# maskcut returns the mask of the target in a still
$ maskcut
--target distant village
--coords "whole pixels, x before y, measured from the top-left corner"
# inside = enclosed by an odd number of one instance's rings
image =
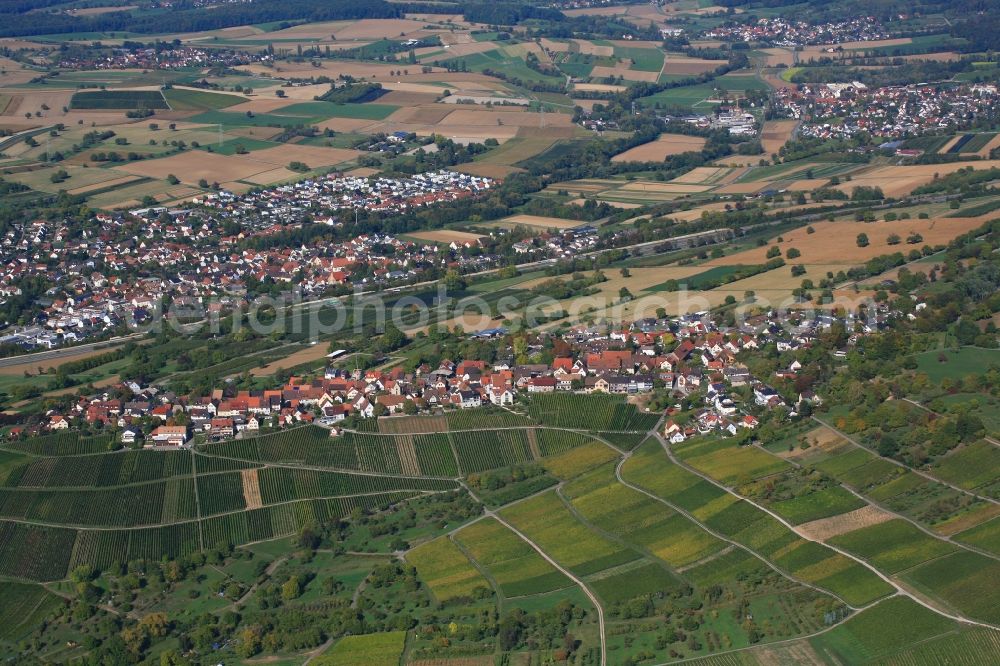
[[[894,139],[967,127],[975,120],[985,118],[996,119],[998,112],[998,90],[995,84],[954,85],[948,84],[920,84],[871,88],[860,82],[811,84],[782,88],[776,92],[777,105],[787,116],[803,120],[800,130],[801,136],[828,139],[849,138],[863,131],[875,137]]]
[[[42,424],[12,431],[12,438],[81,426],[115,430],[122,446],[179,446],[255,435],[262,431],[312,423],[329,428],[334,436],[347,420],[433,412],[445,409],[510,408],[536,394],[560,392],[600,393],[640,398],[655,391],[672,396],[666,414],[664,435],[673,442],[713,433],[726,437],[757,428],[763,415],[778,410],[787,417],[822,403],[798,360],[792,360],[767,376],[754,376],[746,364],[751,354],[772,344],[779,353],[811,348],[835,323],[844,325],[845,344],[835,355],[844,356],[860,337],[874,332],[894,315],[882,305],[873,324],[851,316],[760,314],[733,328],[718,328],[701,313],[666,319],[646,319],[617,326],[577,326],[558,337],[557,353],[547,363],[516,363],[510,338],[503,329],[474,334],[498,340],[500,352],[493,363],[472,359],[444,359],[435,367],[425,364],[408,371],[401,367],[353,371],[335,363],[345,350],[336,350],[320,377],[291,377],[283,385],[263,390],[216,389],[209,395],[181,396],[131,381],[74,402],[68,410],[50,412]],[[529,352],[542,349],[548,333],[529,338]],[[688,409],[672,403],[685,399]]]
[[[207,49],[163,43],[153,47],[137,45],[133,48],[119,47],[107,50],[89,49],[85,51],[77,50],[69,56],[61,58],[58,63],[59,68],[72,70],[169,69],[197,67],[233,67],[259,62],[273,62],[273,56],[266,51],[254,54],[243,51],[228,49]]]
[[[792,20],[781,17],[761,17],[751,23],[735,23],[715,27],[703,33],[704,38],[736,42],[755,43],[789,47],[883,40],[888,36],[886,29],[878,19],[872,16],[862,16],[850,20],[824,23],[813,23]]]

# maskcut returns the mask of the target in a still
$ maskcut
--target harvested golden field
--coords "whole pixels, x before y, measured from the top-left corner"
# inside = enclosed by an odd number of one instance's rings
[[[672,183],[697,184],[709,184],[717,181],[729,174],[730,170],[722,167],[696,167],[690,171],[670,181]]]
[[[615,93],[627,90],[627,86],[620,85],[606,84],[582,83],[573,83],[573,89],[584,92],[608,92]]]
[[[453,126],[481,126],[544,127],[572,127],[572,116],[565,114],[547,113],[549,114],[531,113],[524,111],[492,111],[465,109],[457,109],[438,122],[443,130]]]
[[[244,180],[248,182],[259,185],[266,185],[297,178],[301,178],[302,174],[283,167],[273,169],[248,176]]]
[[[662,193],[700,193],[712,189],[708,186],[667,182],[663,183],[659,182],[645,181],[631,181],[616,190],[620,192],[639,192]]]
[[[668,54],[661,72],[665,74],[690,75],[695,75],[712,71],[723,65],[727,61],[693,58]]]
[[[601,199],[595,199],[599,203],[603,203],[616,208],[627,210],[641,207],[644,204]],[[569,201],[572,204],[582,206],[586,204],[587,199],[580,198]]]
[[[829,179],[823,178],[817,179],[803,179],[794,181],[790,183],[783,184],[781,188],[791,191],[811,191],[823,187],[829,183]]]
[[[740,183],[732,183],[719,187],[715,192],[719,194],[752,194],[769,187],[768,182],[744,182]]]
[[[375,168],[369,167],[357,167],[346,172],[347,175],[358,177],[368,177],[380,173],[380,170]]]
[[[631,81],[652,82],[656,82],[659,77],[659,72],[633,70],[624,65],[620,65],[613,67],[599,65],[593,67],[591,77],[598,78],[620,77]],[[583,89],[578,84],[577,88]]]
[[[119,5],[115,6],[96,7],[78,8],[67,9],[65,13],[75,16],[93,16],[102,14],[133,10],[137,8],[137,5]]]
[[[1000,147],[1000,134],[991,139],[989,143],[976,153],[977,156],[985,158],[989,156],[992,150]]]
[[[283,358],[276,360],[265,365],[254,368],[248,372],[253,376],[264,376],[273,374],[281,369],[288,369],[308,363],[317,362],[325,358],[329,347],[324,343],[319,343],[296,351]]]
[[[943,176],[967,167],[971,167],[976,170],[1000,167],[1000,160],[982,160],[973,162],[960,162],[932,165],[900,166],[883,166],[860,172],[852,176],[852,180],[836,187],[849,195],[858,186],[880,187],[886,196],[895,197],[908,195],[915,189],[932,181],[936,175]]]
[[[699,137],[666,133],[660,135],[656,140],[630,149],[613,157],[612,162],[630,162],[663,161],[666,157],[690,151],[699,151],[705,146],[706,139]]]
[[[441,86],[424,83],[418,83],[402,81],[389,81],[383,83],[383,87],[391,91],[422,93],[430,95],[440,96],[444,90]]]
[[[625,8],[620,6],[606,6],[602,7],[593,7],[561,10],[563,14],[569,17],[578,16],[615,16],[625,14]]]
[[[421,64],[428,64],[433,62],[455,57],[471,56],[480,53],[497,50],[496,44],[488,41],[480,42],[473,41],[453,44],[445,46],[446,53],[442,55],[442,48],[439,46],[432,46],[421,49],[416,52],[418,60]]]
[[[518,137],[505,141],[500,147],[494,148],[477,162],[481,164],[512,165],[540,154],[554,144],[557,138],[553,136],[547,137]]]
[[[324,74],[333,78],[343,74],[357,78],[369,78],[379,80],[390,79],[390,72],[397,71],[397,66],[379,63],[356,61],[347,61],[323,60],[320,67],[315,67],[306,61],[300,63],[283,61],[273,66],[255,63],[239,67],[239,70],[266,77],[296,77],[303,78],[307,76],[320,75]],[[395,77],[401,80],[407,77]]]
[[[211,182],[225,182],[243,180],[262,173],[285,167],[292,161],[302,161],[311,167],[330,165],[350,160],[358,155],[357,151],[292,144],[258,151],[245,155],[224,155],[199,151],[190,151],[158,159],[131,163],[121,167],[120,171],[164,180],[170,173],[187,183],[196,183],[203,178]]]
[[[780,48],[770,48],[762,49],[762,52],[766,54],[766,66],[771,67],[776,67],[782,65],[789,67],[793,66],[794,62],[794,57],[791,50]]]
[[[397,105],[403,107],[409,107],[427,104],[433,104],[440,95],[440,93],[417,92],[402,90],[392,90],[382,95],[377,101],[381,104]]]
[[[444,104],[429,104],[427,105],[403,107],[392,113],[386,120],[390,122],[425,124],[436,124],[440,122],[455,110],[453,106]]]
[[[362,129],[382,124],[377,121],[366,119],[340,118],[331,118],[316,125],[320,130],[330,129],[336,132],[350,133],[362,131]]]
[[[471,163],[466,163],[452,168],[455,170],[464,173],[501,180],[513,173],[522,172],[523,169],[508,165],[487,163],[488,162],[475,162]]]
[[[802,227],[783,234],[784,242],[780,244],[783,254],[790,248],[797,248],[801,253],[801,257],[790,261],[807,265],[814,264],[844,264],[857,265],[877,256],[898,251],[906,252],[913,247],[904,244],[893,246],[888,244],[886,238],[891,234],[896,234],[904,239],[912,232],[919,233],[924,239],[916,246],[945,244],[957,236],[980,227],[991,216],[987,215],[980,218],[951,218],[898,220],[890,222],[882,221],[870,223],[849,221],[819,222],[813,224],[814,233],[810,234]],[[708,261],[706,265],[766,264],[767,246],[743,251],[721,258]],[[870,244],[862,249],[857,246],[856,237],[862,232],[868,236]],[[775,239],[770,239],[768,246],[775,244]]]
[[[26,356],[19,362],[15,364],[0,366],[0,375],[14,376],[15,375],[22,376],[26,373],[35,374],[40,370],[44,371],[61,366],[66,363],[83,360],[104,354],[114,350],[117,346],[111,345],[106,348],[94,350],[83,350],[53,359],[43,360],[32,359],[30,355]]]
[[[594,286],[599,290],[598,294],[606,299],[618,297],[620,288],[625,287],[634,293],[638,293],[659,285],[669,280],[679,280],[704,271],[702,266],[663,266],[659,267],[638,267],[629,269],[630,277],[622,277],[619,272],[606,272],[607,280]],[[553,279],[547,276],[534,279],[518,284],[518,288],[529,289]]]
[[[683,211],[677,211],[666,216],[676,220],[687,222],[700,220],[703,212],[716,212],[725,210],[725,205],[730,205],[723,202],[707,204]]]
[[[766,156],[776,153],[791,137],[793,131],[797,123],[795,120],[772,120],[765,123],[762,129],[761,136],[761,142]]]
[[[772,298],[781,298],[791,294],[791,291],[801,286],[802,280],[809,279],[816,285],[830,273],[836,274],[862,262],[853,262],[848,260],[836,263],[826,264],[801,264],[797,260],[787,260],[787,265],[727,284],[720,288],[742,294],[748,290]],[[806,271],[803,275],[793,276],[791,272],[793,264],[805,266]]]
[[[140,176],[122,176],[105,181],[99,182],[84,186],[74,188],[66,191],[70,194],[75,195],[82,194],[110,187],[121,186],[139,180]]]
[[[822,541],[855,530],[885,522],[894,518],[893,514],[887,512],[872,505],[869,505],[846,513],[812,521],[797,526],[797,531],[811,539]]]
[[[593,42],[587,40],[573,39],[571,42],[576,45],[579,53],[603,57],[610,57],[614,55],[614,50],[612,46],[594,44]]]
[[[328,166],[345,162],[357,157],[361,153],[355,150],[317,146],[290,144],[254,151],[243,157],[249,159],[268,163],[274,165],[285,166],[292,161],[302,161],[311,167]]]
[[[492,223],[490,225],[509,229],[518,226],[522,226],[533,227],[544,230],[549,229],[570,229],[581,226],[587,223],[583,221],[524,214],[515,214]]]
[[[272,98],[264,98],[258,97],[232,106],[227,108],[226,111],[231,113],[244,114],[248,112],[256,114],[259,113],[269,113],[278,109],[291,105],[288,99]]]
[[[949,152],[952,147],[960,140],[962,139],[964,135],[958,134],[947,141],[937,152],[939,154],[945,154]]]
[[[445,244],[456,243],[460,244],[477,242],[484,237],[480,234],[451,230],[439,229],[441,230],[423,231],[405,234],[409,237],[422,241],[438,244]]]

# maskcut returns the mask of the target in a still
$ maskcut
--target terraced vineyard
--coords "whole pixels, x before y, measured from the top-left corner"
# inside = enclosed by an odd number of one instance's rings
[[[497,510],[417,533],[404,555],[433,599],[443,607],[546,604],[548,599],[572,598],[603,613],[604,628],[597,639],[622,658],[669,646],[695,656],[731,648],[748,648],[716,663],[755,663],[754,642],[792,639],[813,634],[861,609],[881,609],[895,590],[879,574],[920,592],[936,605],[985,622],[1000,622],[995,609],[978,592],[1000,575],[1000,563],[981,551],[995,551],[999,530],[979,499],[964,504],[960,514],[970,525],[948,542],[934,535],[941,524],[926,519],[928,507],[960,492],[884,460],[865,449],[840,443],[788,462],[765,449],[704,436],[666,450],[647,430],[658,420],[616,397],[541,395],[530,404],[531,419],[508,413],[486,414],[478,428],[473,416],[413,417],[334,437],[310,425],[264,436],[203,445],[195,451],[121,451],[66,455],[80,440],[56,437],[4,455],[0,470],[0,575],[26,580],[57,581],[82,564],[106,570],[128,561],[186,557],[207,549],[263,543],[298,533],[304,526],[329,525],[360,515],[405,515],[408,500],[461,490],[461,484],[491,473],[510,474],[527,465],[535,475],[496,491],[483,490],[485,504]],[[643,621],[644,613],[667,613],[690,598],[707,605],[696,611],[702,639],[694,652],[683,640],[679,614],[673,642]],[[897,652],[855,652],[834,633],[781,645],[792,656],[819,649],[840,659],[872,659]],[[960,477],[967,464],[951,456],[990,460],[991,451],[978,446],[960,449],[938,466],[938,473],[972,490],[994,482],[991,473]],[[989,635],[965,630],[956,636],[934,635],[925,648],[898,653],[898,658],[924,658],[968,641],[971,650],[987,649]],[[900,512],[869,525],[848,518],[864,509]],[[763,621],[735,625],[726,618],[738,611]],[[805,536],[829,523],[820,539]],[[951,621],[926,609],[929,621]],[[562,413],[569,408],[585,410],[571,419]]]

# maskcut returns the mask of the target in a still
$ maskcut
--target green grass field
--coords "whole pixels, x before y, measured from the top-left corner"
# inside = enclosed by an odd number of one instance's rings
[[[617,58],[624,59],[629,59],[633,62],[629,69],[640,71],[658,72],[663,68],[664,55],[663,51],[658,49],[639,47],[622,46],[616,45],[614,48],[614,53]]]
[[[687,109],[701,109],[709,106],[708,99],[720,99],[726,93],[731,97],[740,95],[747,90],[767,90],[767,83],[752,75],[733,75],[729,74],[715,79],[708,83],[672,88],[638,100],[638,104],[645,108],[659,106],[667,108],[674,107],[679,107]]]
[[[398,666],[405,646],[406,631],[394,631],[394,632],[348,636],[341,639],[314,661],[319,666]]]
[[[959,349],[937,350],[920,353],[914,357],[917,363],[917,371],[926,373],[931,382],[938,383],[946,378],[958,379],[970,374],[978,374],[984,371],[991,365],[1000,364],[1000,349],[983,349],[971,347],[964,347]],[[943,363],[938,357],[944,358]]]

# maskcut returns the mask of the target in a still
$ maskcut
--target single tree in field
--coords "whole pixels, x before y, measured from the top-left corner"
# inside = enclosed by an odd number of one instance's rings
[[[858,247],[863,248],[869,246],[869,239],[866,233],[861,233],[857,235],[856,242]]]

